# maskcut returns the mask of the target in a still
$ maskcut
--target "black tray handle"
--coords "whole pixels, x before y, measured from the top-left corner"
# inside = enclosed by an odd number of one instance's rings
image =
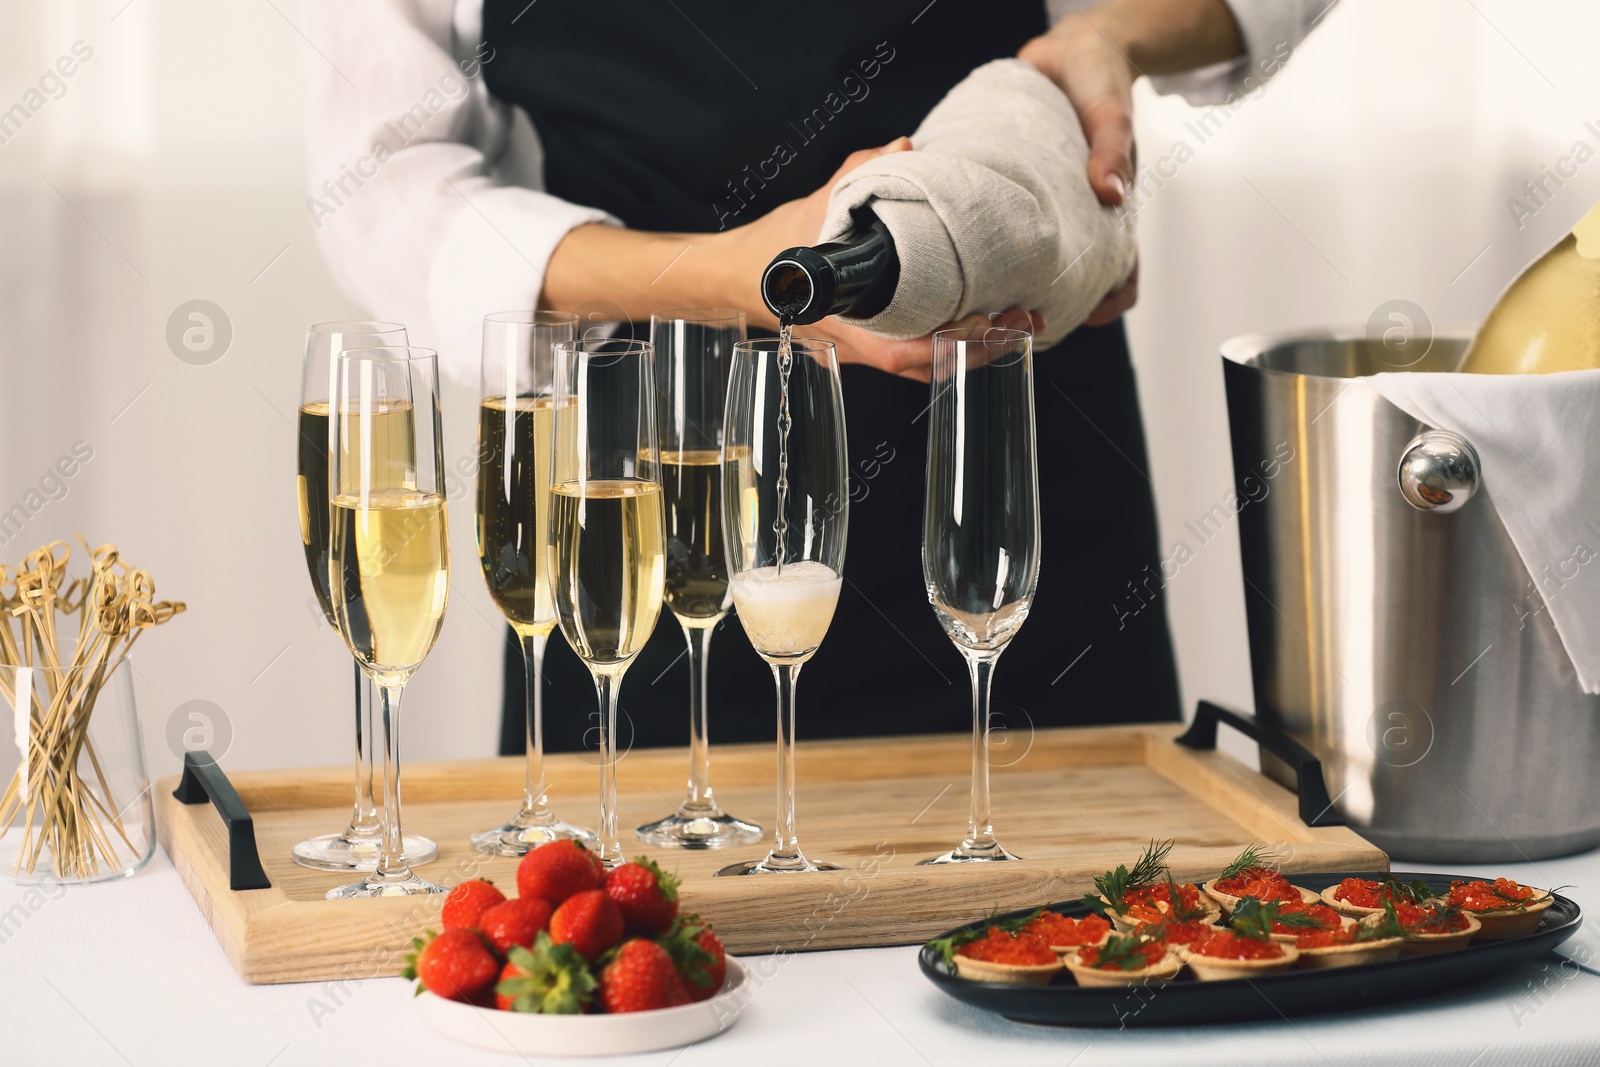
[[[206,751],[186,751],[180,783],[172,794],[180,803],[191,805],[211,801],[228,831],[229,851],[230,889],[237,891],[270,888],[271,884],[261,865],[255,838],[252,818],[231,783],[212,757]]]
[[[1334,807],[1327,791],[1320,760],[1296,740],[1286,734],[1263,725],[1255,717],[1203,700],[1198,702],[1195,718],[1189,729],[1175,741],[1196,750],[1215,750],[1217,743],[1217,726],[1220,721],[1233,727],[1288,764],[1296,771],[1300,819],[1311,827],[1332,827],[1345,825],[1345,821]]]

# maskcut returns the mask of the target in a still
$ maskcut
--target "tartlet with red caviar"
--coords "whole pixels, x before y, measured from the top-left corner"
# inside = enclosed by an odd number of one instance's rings
[[[1406,939],[1401,951],[1401,956],[1414,956],[1453,951],[1465,948],[1481,930],[1481,922],[1476,916],[1447,901],[1433,899],[1421,902],[1401,900],[1394,903],[1393,908]]]
[[[944,957],[959,976],[970,980],[1014,984],[1047,984],[1062,971],[1061,956],[1040,937],[998,925],[991,925],[982,931],[966,930],[931,943]]]
[[[1119,932],[1128,933],[1143,925],[1159,923],[1172,914],[1213,923],[1221,918],[1221,909],[1194,884],[1175,882],[1165,862],[1173,841],[1152,841],[1131,870],[1124,864],[1093,879],[1095,891],[1082,898],[1082,902],[1097,914],[1107,917]]]
[[[1214,929],[1198,941],[1184,948],[1184,959],[1195,976],[1204,981],[1224,980],[1286,971],[1296,964],[1299,954],[1296,945],[1275,940],[1271,936],[1272,926],[1278,917],[1278,902],[1263,903],[1254,898],[1241,898],[1227,927]]]
[[[1253,898],[1264,903],[1313,903],[1319,896],[1311,890],[1293,885],[1280,871],[1270,865],[1273,857],[1269,850],[1253,845],[1247,848],[1215,877],[1202,885],[1204,892],[1225,912],[1231,914],[1241,899]]]
[[[1059,955],[1063,956],[1085,946],[1097,946],[1103,944],[1111,934],[1111,922],[1104,917],[1092,914],[1081,918],[1068,917],[1046,909],[1040,911],[1026,921],[1021,928],[1021,932],[1035,936],[1043,940]]]
[[[1384,913],[1358,922],[1348,917],[1342,917],[1342,924],[1334,928],[1308,928],[1299,930],[1293,942],[1300,953],[1296,966],[1303,969],[1322,969],[1386,961],[1398,958],[1405,943],[1405,936],[1391,905]]]
[[[1486,941],[1504,940],[1530,934],[1537,928],[1545,912],[1554,901],[1554,890],[1541,891],[1505,878],[1496,878],[1492,882],[1485,880],[1453,880],[1445,899],[1479,921],[1481,928],[1474,937]]]
[[[1163,942],[1143,939],[1128,934],[1111,934],[1102,944],[1086,946],[1064,957],[1063,963],[1080,986],[1095,987],[1165,984],[1175,978],[1182,969],[1184,961]]]
[[[1359,919],[1384,915],[1387,904],[1397,904],[1403,901],[1419,904],[1433,899],[1438,895],[1420,878],[1405,884],[1387,873],[1375,879],[1350,877],[1324,889],[1320,895],[1321,902],[1339,913]]]

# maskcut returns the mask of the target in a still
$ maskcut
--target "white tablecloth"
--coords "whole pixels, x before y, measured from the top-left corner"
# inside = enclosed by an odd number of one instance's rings
[[[1600,975],[1542,961],[1464,991],[1394,1007],[1332,1017],[1174,1030],[1078,1031],[1019,1025],[951,1000],[919,975],[913,947],[799,954],[783,961],[730,1032],[685,1050],[613,1062],[659,1065],[809,1063],[1073,1065],[1153,1063],[1314,1065],[1591,1065],[1600,1063]],[[412,1001],[409,982],[383,978],[340,988],[310,985],[251,986],[238,979],[166,856],[159,852],[146,869],[129,880],[70,889],[42,902],[12,887],[0,888],[0,1066],[263,1067],[384,1062],[504,1065],[519,1058],[468,1049],[435,1036]],[[1600,852],[1495,870],[1535,885],[1573,883],[1570,895],[1593,915],[1600,909]],[[1600,973],[1600,940],[1591,921],[1563,949]]]

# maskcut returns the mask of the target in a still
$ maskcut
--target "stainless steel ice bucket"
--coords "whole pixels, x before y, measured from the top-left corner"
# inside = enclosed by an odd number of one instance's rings
[[[1360,332],[1302,332],[1239,337],[1222,345],[1257,718],[1296,737],[1322,759],[1335,805],[1351,826],[1393,855],[1420,862],[1509,862],[1567,854],[1600,844],[1600,698],[1584,695],[1538,592],[1494,510],[1490,491],[1472,493],[1474,455],[1451,434],[1415,441],[1427,428],[1351,379],[1387,370],[1422,372],[1454,369],[1467,338],[1438,336],[1422,360],[1400,369],[1392,351]],[[1292,787],[1288,768],[1264,753],[1263,770]]]

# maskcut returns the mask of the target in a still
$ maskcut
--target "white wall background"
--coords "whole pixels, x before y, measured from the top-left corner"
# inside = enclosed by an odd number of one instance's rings
[[[164,738],[171,714],[188,700],[208,700],[225,711],[234,735],[226,762],[235,769],[341,762],[348,746],[349,656],[316,621],[297,537],[292,454],[302,332],[308,322],[359,314],[333,287],[314,247],[302,177],[300,41],[290,0],[22,0],[0,8],[0,111],[11,106],[80,39],[94,54],[0,151],[0,512],[25,499],[56,459],[84,440],[95,456],[0,552],[7,562],[41,542],[81,530],[93,542],[114,540],[191,611],[141,645],[139,695],[153,772],[176,767]],[[1478,319],[1501,286],[1600,195],[1600,161],[1591,162],[1519,231],[1504,201],[1581,139],[1600,151],[1600,73],[1591,57],[1600,11],[1577,0],[1345,0],[1258,98],[1243,104],[1203,145],[1184,125],[1198,116],[1181,101],[1140,92],[1141,163],[1154,165],[1184,139],[1194,153],[1140,210],[1144,297],[1130,318],[1166,544],[1231,487],[1217,343],[1236,332],[1361,322],[1389,298],[1412,299],[1437,323]],[[452,523],[455,581],[444,635],[408,698],[407,754],[442,758],[489,754],[498,732],[500,629],[476,571],[469,507],[455,507]],[[1167,589],[1187,703],[1202,695],[1251,702],[1236,537],[1231,529],[1200,552]],[[235,330],[231,350],[213,366],[188,366],[168,351],[164,329],[174,307],[200,297],[224,307]],[[451,459],[470,449],[474,395],[457,389],[445,396]]]

